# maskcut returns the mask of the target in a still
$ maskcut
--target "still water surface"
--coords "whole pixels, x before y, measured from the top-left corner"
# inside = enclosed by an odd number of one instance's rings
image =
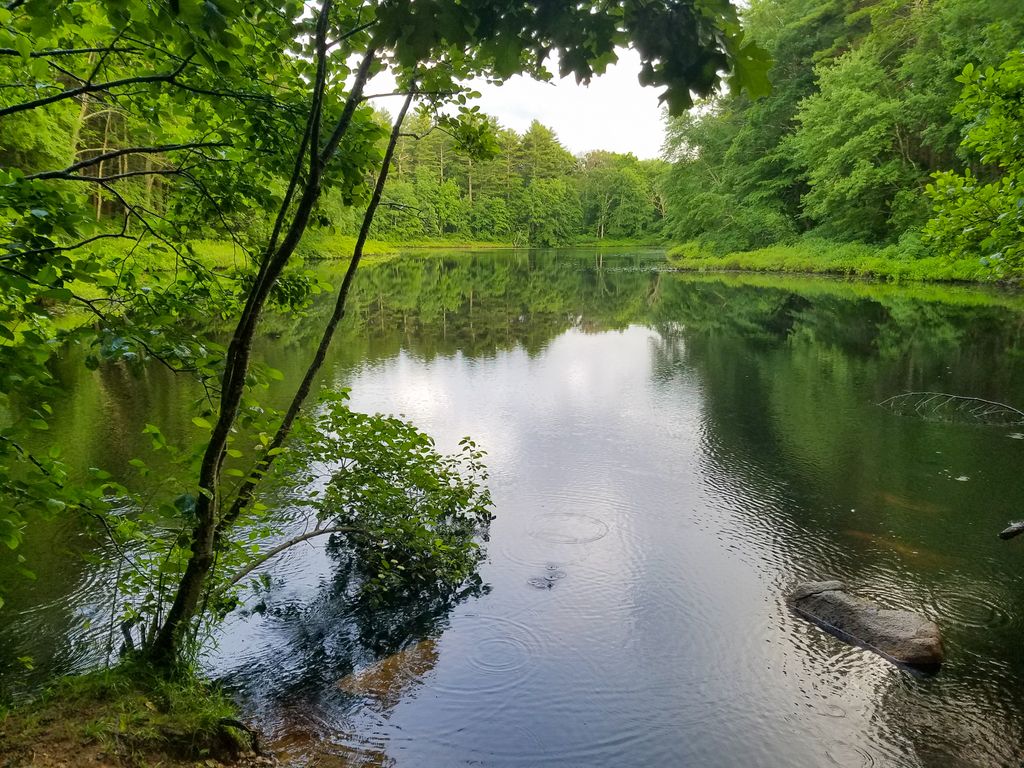
[[[606,255],[566,252],[419,255],[366,269],[345,334],[325,369],[324,383],[352,388],[354,408],[405,414],[450,451],[467,434],[488,450],[495,508],[481,593],[445,610],[422,606],[378,616],[372,623],[348,612],[342,562],[320,543],[296,548],[272,562],[272,590],[232,615],[205,664],[225,681],[294,763],[327,766],[1012,766],[1024,761],[1024,542],[1000,542],[994,534],[1024,510],[1024,426],[994,426],[897,415],[875,404],[907,390],[940,390],[1024,405],[1024,300],[1014,294],[786,279],[687,276],[665,272],[661,253]],[[25,554],[47,563],[39,582],[16,589],[0,622],[0,664],[12,690],[32,684],[13,660],[30,653],[44,671],[77,669],[102,661],[107,637],[103,579],[68,554],[90,546],[74,528],[37,526]],[[180,437],[189,434],[193,391],[155,369],[138,378],[117,369],[86,372],[71,353],[63,370],[68,393],[56,432],[74,443],[80,465],[121,468],[144,448],[138,430],[147,420]],[[923,610],[942,626],[949,661],[935,677],[919,677],[828,636],[785,611],[784,594],[800,580],[838,578],[885,605]],[[274,337],[261,351],[270,364],[288,373],[303,368],[318,327],[315,316],[303,321],[270,319]]]

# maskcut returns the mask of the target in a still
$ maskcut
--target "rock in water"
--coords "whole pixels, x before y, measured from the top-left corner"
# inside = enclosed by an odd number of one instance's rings
[[[1024,532],[1024,521],[1010,523],[999,535],[1000,538],[1006,540],[1014,538]]]
[[[934,622],[919,614],[910,611],[883,609],[868,601],[851,596],[845,590],[845,585],[840,581],[807,582],[796,588],[788,597],[788,603],[797,613],[846,641],[861,645],[894,662],[920,667],[937,667],[944,660],[940,630]]]

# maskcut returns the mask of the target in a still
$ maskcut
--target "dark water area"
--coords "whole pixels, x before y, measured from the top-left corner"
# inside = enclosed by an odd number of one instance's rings
[[[352,311],[324,370],[323,384],[350,387],[355,409],[404,414],[450,451],[469,434],[487,451],[496,512],[481,573],[485,587],[452,606],[417,605],[370,613],[352,610],[346,558],[321,541],[294,548],[267,565],[273,586],[231,615],[204,660],[293,764],[329,766],[1019,766],[1024,760],[1024,543],[996,538],[1008,520],[1024,517],[1024,425],[990,424],[941,412],[896,413],[877,404],[900,392],[929,390],[974,396],[1024,407],[1024,296],[980,289],[894,286],[807,279],[675,274],[664,269],[663,254],[568,252],[420,254],[369,267],[360,275]],[[66,521],[33,526],[22,550],[41,578],[26,582],[0,562],[9,604],[0,613],[0,687],[17,694],[49,674],[102,664],[110,644],[108,574],[78,557],[98,545]],[[77,464],[126,475],[130,458],[147,453],[142,425],[157,423],[171,439],[189,437],[195,389],[154,367],[140,376],[116,367],[87,372],[72,350],[60,368],[67,392],[53,429]],[[919,676],[835,639],[786,611],[784,593],[801,580],[841,578],[860,596],[929,614],[943,630],[948,661],[935,676]],[[271,318],[260,356],[290,379],[305,367],[326,303],[305,319]],[[24,671],[20,656],[33,656],[37,670]],[[283,403],[283,385],[269,395]]]

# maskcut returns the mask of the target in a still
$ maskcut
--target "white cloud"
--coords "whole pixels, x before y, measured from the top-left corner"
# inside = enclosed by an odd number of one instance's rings
[[[641,87],[637,79],[640,68],[640,57],[632,50],[620,49],[618,62],[587,86],[577,85],[573,76],[545,83],[523,76],[515,76],[499,87],[478,81],[470,84],[482,94],[477,103],[482,111],[497,118],[502,125],[523,133],[534,119],[553,129],[565,147],[575,154],[601,149],[624,153],[631,152],[642,159],[659,157],[664,137],[662,110],[658,101],[658,89]],[[388,91],[394,86],[385,76],[377,76],[373,85],[375,90]],[[557,71],[557,62],[549,62],[549,69]],[[392,110],[390,104],[379,104]]]
[[[552,128],[566,147],[575,154],[597,149],[633,153],[641,158],[659,157],[664,137],[662,111],[658,101],[658,89],[641,87],[636,78],[640,70],[640,57],[631,50],[619,50],[620,60],[587,86],[577,85],[573,76],[545,83],[518,75],[501,86],[481,85],[476,88],[483,94],[478,103],[483,111],[496,117],[502,124],[522,133],[534,118]]]

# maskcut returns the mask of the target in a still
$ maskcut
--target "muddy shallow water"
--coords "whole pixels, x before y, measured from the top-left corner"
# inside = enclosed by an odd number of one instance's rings
[[[363,273],[353,315],[325,370],[325,382],[351,387],[355,408],[405,414],[449,450],[466,434],[487,450],[496,512],[481,573],[485,587],[452,606],[408,606],[368,618],[349,609],[344,557],[320,543],[295,548],[271,563],[272,587],[230,617],[204,664],[234,691],[292,761],[328,766],[920,765],[924,766],[1019,765],[1024,758],[1024,541],[1001,542],[995,535],[1024,508],[1024,426],[980,423],[945,413],[897,414],[876,404],[900,391],[939,390],[1024,405],[1024,301],[1015,295],[963,289],[907,288],[815,280],[689,276],[665,272],[658,253],[604,255],[580,252],[415,255]],[[41,580],[17,584],[0,619],[0,669],[10,690],[28,689],[37,677],[19,670],[18,656],[34,655],[38,675],[102,662],[108,640],[104,578],[66,553],[93,546],[73,526],[39,525],[25,545]],[[73,436],[82,466],[122,467],[144,444],[137,432],[148,421],[187,435],[193,391],[161,373],[87,372],[71,355],[62,369],[68,394],[56,433]],[[937,620],[945,636],[947,662],[938,676],[917,676],[840,642],[785,611],[784,592],[800,580],[835,578],[884,605],[920,610]],[[301,369],[313,342],[316,317],[278,321],[261,354],[286,374]]]

